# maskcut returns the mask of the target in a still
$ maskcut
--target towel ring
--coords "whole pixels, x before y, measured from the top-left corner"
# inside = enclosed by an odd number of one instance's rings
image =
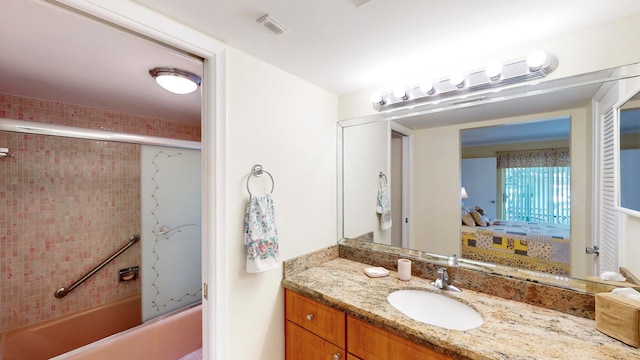
[[[382,186],[382,181],[384,178],[384,185],[387,185],[388,181],[387,183],[387,178],[385,174],[381,171],[379,174],[379,181]]]
[[[266,173],[269,177],[271,179],[272,185],[271,189],[270,194],[272,194],[275,186],[275,182],[272,175],[267,171],[263,169],[264,168],[260,165],[258,164],[253,166],[251,170],[251,174],[247,177],[247,181],[246,185],[248,193],[251,195],[253,195],[251,191],[250,190],[249,183],[252,176],[259,177],[263,175],[263,173]]]

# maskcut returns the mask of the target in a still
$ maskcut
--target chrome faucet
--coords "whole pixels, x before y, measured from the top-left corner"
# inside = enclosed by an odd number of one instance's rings
[[[458,288],[454,286],[449,284],[449,280],[448,273],[447,269],[444,267],[442,267],[437,270],[439,277],[434,281],[430,284],[440,289],[460,292],[462,291]]]

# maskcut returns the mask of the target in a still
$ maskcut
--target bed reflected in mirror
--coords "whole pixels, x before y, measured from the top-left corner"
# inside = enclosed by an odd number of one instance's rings
[[[461,185],[466,190],[467,198],[462,199],[461,208],[462,227],[461,234],[463,258],[492,263],[564,276],[568,276],[570,272],[570,160],[569,148],[570,116],[539,121],[461,130]]]

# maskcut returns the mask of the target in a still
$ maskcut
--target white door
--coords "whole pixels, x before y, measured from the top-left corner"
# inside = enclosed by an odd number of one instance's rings
[[[592,275],[597,275],[604,271],[618,271],[618,214],[616,210],[615,185],[616,153],[617,143],[615,138],[614,105],[618,101],[619,95],[618,84],[608,88],[601,88],[594,98],[593,104],[595,143],[594,174],[594,209],[593,243],[584,255],[591,257],[591,263]],[[599,255],[592,250],[599,249]]]
[[[461,186],[465,188],[469,197],[466,199],[462,199],[463,204],[468,207],[473,208],[477,205],[485,210],[485,214],[491,219],[497,219],[496,209],[497,177],[497,162],[496,157],[489,157],[487,158],[478,158],[462,159],[461,164]]]
[[[195,150],[143,145],[141,149],[141,193],[142,307],[143,322],[179,308],[201,300],[202,291],[201,286],[201,169],[200,150]]]

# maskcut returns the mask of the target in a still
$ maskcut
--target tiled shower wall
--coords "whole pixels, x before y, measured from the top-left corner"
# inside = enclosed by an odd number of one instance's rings
[[[67,287],[126,243],[131,235],[140,231],[140,150],[138,145],[27,134],[0,132],[0,147],[8,147],[13,157],[0,159],[0,286],[0,332],[36,323],[140,293],[140,282],[117,283],[117,269],[140,264],[140,244],[135,245],[61,300],[52,295],[59,287]],[[0,94],[0,118],[30,121],[197,141],[200,137],[200,127],[132,115],[53,102]]]

